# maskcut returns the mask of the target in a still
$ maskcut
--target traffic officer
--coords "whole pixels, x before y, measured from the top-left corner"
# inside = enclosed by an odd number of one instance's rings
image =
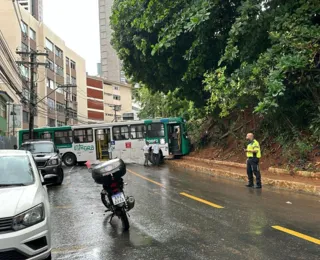
[[[256,179],[256,187],[254,188],[260,189],[262,188],[261,177],[259,165],[259,161],[261,157],[261,151],[260,146],[258,141],[254,139],[254,134],[250,133],[248,133],[246,137],[246,138],[248,142],[247,149],[243,149],[246,153],[247,159],[247,168],[248,182],[247,187],[254,187],[253,178],[253,174],[255,175]]]

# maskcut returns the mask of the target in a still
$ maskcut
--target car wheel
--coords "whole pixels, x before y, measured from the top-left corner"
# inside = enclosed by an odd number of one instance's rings
[[[75,166],[77,161],[76,158],[76,156],[72,153],[68,153],[63,156],[63,161],[65,165],[69,167],[71,166]]]
[[[57,185],[61,185],[63,183],[64,177],[64,173],[62,168],[60,168],[58,176],[58,180]]]

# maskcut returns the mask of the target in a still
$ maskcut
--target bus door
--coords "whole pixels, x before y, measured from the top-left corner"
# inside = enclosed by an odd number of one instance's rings
[[[129,137],[129,128],[126,124],[121,126],[114,126],[112,129],[112,140],[113,138],[112,147],[112,158],[120,158],[125,162],[129,162],[131,158],[131,146],[132,144]]]
[[[143,149],[142,149],[145,144],[145,140],[146,126],[143,124],[136,124],[130,126],[130,130],[131,154],[131,158],[133,161],[138,163],[143,162],[144,158],[144,154]]]
[[[96,129],[95,132],[96,149],[97,159],[100,160],[107,160],[111,159],[111,156],[109,152],[110,151],[111,141],[111,128],[109,127],[110,128],[100,129]]]
[[[180,124],[169,124],[168,127],[169,145],[169,151],[174,155],[180,155],[182,154],[181,145],[182,138],[181,135],[181,128]]]

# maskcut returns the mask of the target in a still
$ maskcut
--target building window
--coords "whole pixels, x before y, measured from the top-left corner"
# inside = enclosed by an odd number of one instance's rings
[[[48,63],[47,68],[48,68],[52,71],[54,71],[54,64],[51,60],[47,59],[47,65]]]
[[[54,89],[55,89],[54,83],[51,79],[47,78],[46,83],[47,88]]]
[[[154,123],[150,125],[148,125],[147,130],[147,135],[149,138],[164,137],[164,125],[161,123]]]
[[[54,119],[49,118],[49,126],[51,127],[55,127],[56,125],[56,120]]]
[[[23,43],[21,43],[21,50],[24,52],[28,52],[29,50],[29,49],[28,45],[27,45]]]
[[[22,94],[25,100],[28,101],[29,101],[30,96],[29,95],[29,90],[25,88],[22,89]]]
[[[56,131],[55,133],[55,137],[54,141],[56,145],[63,144],[71,144],[73,142],[72,137],[72,130],[67,130],[65,131]],[[63,126],[64,124],[63,122],[59,121],[57,122],[58,126]]]
[[[120,73],[120,82],[122,83],[126,83],[126,80],[125,73],[126,72],[122,71]]]
[[[64,73],[63,68],[56,64],[53,66],[55,66],[55,70],[56,74],[57,74],[63,77],[64,75]]]
[[[117,90],[119,90],[119,86],[113,86],[113,90],[119,91]]]
[[[58,112],[63,113],[65,112],[65,105],[57,102],[56,104],[56,108]]]
[[[24,76],[25,79],[29,80],[29,75],[30,77],[29,73],[30,75],[29,70],[29,68],[24,66],[25,65],[21,65],[20,68],[21,75]]]
[[[54,112],[55,108],[55,101],[49,98],[47,98],[47,102],[48,108],[50,112]]]
[[[23,122],[26,123],[29,121],[29,113],[25,111],[23,111]]]
[[[63,59],[63,51],[59,48],[56,46],[55,47],[55,55],[60,58]]]
[[[52,42],[46,38],[46,40],[45,44],[46,48],[52,52],[53,52],[54,48],[54,46]]]
[[[0,97],[0,117],[5,118],[7,118],[7,114],[6,103],[4,99]]]
[[[70,76],[67,74],[66,79],[66,84],[70,84],[71,82]]]
[[[74,130],[74,142],[77,143],[84,143],[93,142],[93,130],[91,129],[78,129]]]
[[[28,34],[28,25],[26,23],[22,21],[21,24],[22,28],[22,32],[25,34]]]
[[[70,61],[70,60],[67,56],[66,58],[66,67],[69,67]]]
[[[65,125],[65,123],[61,121],[57,121],[57,126],[60,127]]]
[[[131,125],[130,128],[130,138],[133,139],[143,139],[145,136],[146,130],[146,126],[144,125]]]
[[[113,127],[113,139],[116,140],[128,140],[129,138],[129,127],[127,126],[116,126],[118,127]]]
[[[72,96],[72,101],[75,102],[77,101],[77,97],[74,93]]]
[[[29,31],[29,36],[32,40],[36,41],[36,33],[31,27]]]
[[[56,92],[62,94],[64,94],[64,90],[65,89],[61,88],[61,85],[57,83],[56,86]]]
[[[121,97],[118,95],[113,95],[113,99],[116,100],[121,100]]]
[[[71,60],[71,69],[74,69],[75,71],[76,67],[76,63],[75,62]]]
[[[72,77],[71,78],[71,83],[72,85],[76,85],[76,78]]]

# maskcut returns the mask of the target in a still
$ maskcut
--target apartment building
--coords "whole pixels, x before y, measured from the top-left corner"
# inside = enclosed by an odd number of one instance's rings
[[[84,59],[66,46],[65,42],[44,24],[38,21],[26,10],[20,6],[21,20],[20,26],[11,1],[4,0],[0,0],[0,29],[11,49],[11,53],[15,56],[16,60],[29,60],[26,56],[21,57],[15,54],[16,50],[40,52],[47,52],[49,57],[41,56],[36,57],[38,62],[48,63],[47,67],[43,66],[38,66],[35,74],[37,108],[35,112],[35,127],[50,126],[60,126],[65,124],[67,116],[67,124],[74,124],[86,122],[87,108],[87,99],[80,93],[86,93],[86,71]],[[23,75],[24,83],[22,87],[22,92],[24,97],[27,102],[23,106],[23,128],[27,128],[30,114],[28,103],[30,99],[29,87],[31,78],[29,65],[21,65],[20,70]],[[76,88],[70,88],[62,87],[68,84],[76,84]],[[13,99],[18,100],[14,96]]]
[[[87,102],[88,112],[87,116],[89,121],[94,122],[100,121],[103,122],[110,122],[115,121],[115,116],[118,121],[123,120],[123,114],[127,113],[132,111],[132,89],[131,85],[114,82],[103,78],[87,76]]]
[[[40,22],[44,21],[43,20],[43,0],[16,0],[21,6],[31,14],[34,18]]]
[[[116,51],[111,44],[112,34],[112,29],[110,25],[110,17],[112,14],[112,7],[114,0],[99,0],[99,13],[100,35],[101,65],[101,76],[111,81],[126,84],[126,79],[124,71],[122,69],[122,63],[119,58]]]

